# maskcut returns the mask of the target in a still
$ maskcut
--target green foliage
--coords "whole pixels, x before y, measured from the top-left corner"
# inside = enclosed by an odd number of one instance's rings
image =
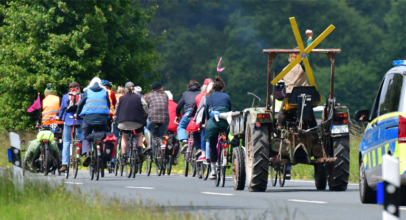
[[[153,74],[145,75],[154,71],[156,65],[159,60],[159,55],[155,50],[155,44],[161,41],[162,35],[153,38],[149,36],[147,28],[155,11],[155,6],[143,10],[133,0],[89,1],[32,0],[24,1],[9,1],[0,5],[0,15],[3,19],[0,29],[1,44],[0,85],[1,94],[0,101],[3,105],[0,109],[0,126],[4,127],[9,130],[24,130],[38,115],[34,113],[26,113],[26,109],[33,103],[37,96],[37,92],[43,92],[47,84],[51,82],[58,95],[66,94],[69,82],[76,81],[83,85],[95,76],[113,81],[118,84],[123,84],[130,80],[144,88],[157,76]]]
[[[295,17],[302,35],[302,39],[306,40],[305,29],[313,29],[315,39],[332,23],[336,28],[317,48],[342,48],[342,53],[336,55],[335,87],[334,95],[341,104],[349,107],[352,113],[358,109],[371,107],[380,83],[384,75],[392,66],[392,61],[398,59],[406,59],[403,52],[406,35],[404,30],[406,2],[382,1],[227,1],[161,1],[141,1],[141,5],[146,7],[151,4],[159,4],[157,12],[149,28],[152,34],[159,34],[166,29],[167,35],[165,42],[156,48],[163,56],[158,68],[163,75],[165,89],[171,89],[176,102],[185,90],[186,84],[191,78],[201,82],[208,77],[214,78],[219,57],[223,56],[222,66],[226,68],[220,75],[226,82],[225,92],[231,96],[234,110],[241,110],[251,105],[251,97],[247,96],[246,92],[254,92],[264,100],[266,95],[267,56],[262,53],[262,49],[271,48],[293,48],[297,46],[288,17]],[[323,97],[327,97],[330,90],[330,62],[324,54],[315,54],[310,61],[318,87]],[[287,55],[278,55],[272,66],[278,73],[288,64]]]

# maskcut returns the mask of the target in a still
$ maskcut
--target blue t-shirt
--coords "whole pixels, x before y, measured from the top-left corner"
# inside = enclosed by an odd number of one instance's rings
[[[219,91],[215,91],[212,95],[208,96],[207,95],[206,101],[205,112],[205,116],[208,120],[210,117],[209,110],[215,107],[227,107],[230,112],[232,108],[231,100],[228,94]]]
[[[61,102],[60,110],[59,114],[60,120],[64,121],[64,124],[72,127],[74,119],[69,118],[69,116],[71,116],[73,117],[76,112],[77,111],[70,112],[66,112],[69,102],[69,94],[66,94],[62,97]],[[75,122],[75,126],[76,125],[82,124],[83,120],[76,120]]]

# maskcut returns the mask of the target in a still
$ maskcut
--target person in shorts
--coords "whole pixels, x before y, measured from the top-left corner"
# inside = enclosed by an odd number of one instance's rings
[[[119,128],[122,132],[122,139],[121,144],[123,159],[124,163],[128,157],[127,155],[128,151],[128,139],[130,134],[135,130],[136,134],[137,149],[139,152],[139,158],[142,162],[142,155],[143,133],[144,127],[146,124],[146,117],[148,113],[148,109],[147,104],[140,94],[134,92],[134,84],[131,82],[127,82],[125,86],[126,93],[120,98],[116,109],[114,118]]]

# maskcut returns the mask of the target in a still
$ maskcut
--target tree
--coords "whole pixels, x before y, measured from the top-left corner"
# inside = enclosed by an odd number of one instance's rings
[[[20,1],[10,1],[0,6],[0,16],[4,18],[3,25],[0,29],[1,43],[2,48],[0,70],[1,74],[0,87],[2,94],[0,101],[3,105],[0,111],[0,125],[9,130],[18,130],[25,129],[37,117],[32,114],[27,114],[26,110],[36,98],[38,92],[42,93],[47,83],[52,83],[52,87],[61,95],[66,92],[68,84],[73,81],[77,81],[83,85],[96,75],[122,85],[130,80],[146,89],[148,83],[157,75],[151,74],[159,60],[159,55],[155,49],[155,45],[162,40],[162,34],[154,38],[149,36],[147,27],[151,20],[155,11],[155,6],[145,9],[141,9],[136,2],[131,0],[87,1],[37,0],[22,0]]]

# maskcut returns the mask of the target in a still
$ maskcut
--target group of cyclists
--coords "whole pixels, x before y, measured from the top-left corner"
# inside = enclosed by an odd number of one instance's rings
[[[91,144],[88,138],[94,131],[112,133],[117,137],[121,134],[121,162],[125,164],[128,159],[128,141],[131,134],[135,134],[136,146],[138,153],[138,160],[143,161],[143,155],[152,150],[153,137],[161,137],[159,145],[163,145],[162,141],[164,136],[169,131],[177,135],[178,139],[182,146],[181,150],[178,149],[172,164],[177,166],[180,155],[185,153],[188,147],[188,132],[192,134],[198,162],[210,163],[211,168],[210,179],[216,179],[216,169],[217,153],[216,148],[219,132],[227,130],[228,124],[226,120],[215,121],[209,112],[213,110],[224,112],[230,112],[232,107],[230,97],[223,92],[225,85],[224,81],[218,76],[213,80],[209,78],[204,80],[203,85],[194,80],[190,80],[185,91],[177,104],[173,100],[173,94],[169,91],[164,91],[162,84],[158,82],[152,83],[150,92],[141,95],[142,88],[131,82],[127,82],[124,87],[119,86],[116,94],[112,89],[112,83],[95,76],[81,92],[82,86],[75,82],[70,83],[68,92],[61,98],[56,96],[50,85],[44,91],[45,97],[42,102],[41,119],[37,126],[38,128],[56,123],[63,138],[63,143],[58,145],[55,140],[50,140],[50,147],[52,155],[56,158],[61,158],[59,171],[64,172],[68,169],[70,158],[70,151],[72,138],[71,133],[74,128],[76,132],[76,138],[82,142],[81,156],[85,157],[82,164],[84,167],[88,167],[92,160],[89,154],[91,150]],[[28,166],[39,153],[39,140],[30,141],[25,158],[24,166]],[[143,146],[145,137],[145,150]],[[60,150],[63,155],[58,155]]]

